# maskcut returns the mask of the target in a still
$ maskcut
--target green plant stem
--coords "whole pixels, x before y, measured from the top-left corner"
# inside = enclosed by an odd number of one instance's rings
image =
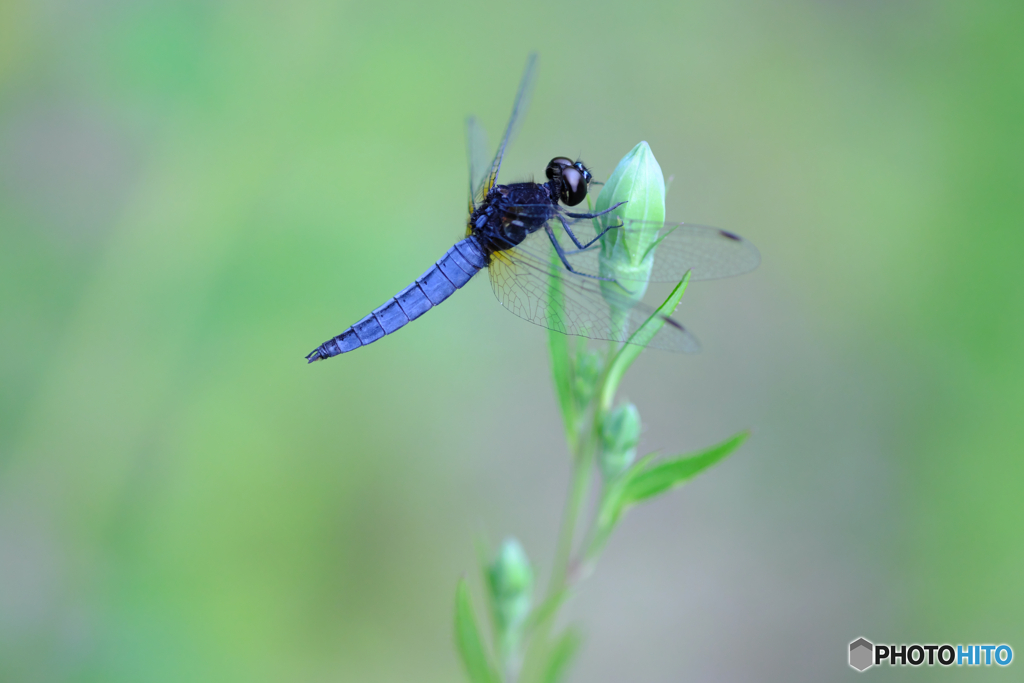
[[[573,460],[573,468],[569,494],[561,526],[548,592],[549,597],[556,595],[567,586],[576,529],[578,525],[580,513],[584,506],[589,489],[594,454],[591,446],[592,440],[588,438],[579,439],[577,451]]]
[[[563,593],[571,587],[573,571],[573,552],[581,514],[586,507],[596,457],[599,446],[600,423],[606,409],[595,399],[589,421],[582,421],[586,426],[576,432],[568,439],[573,452],[572,465],[569,493],[560,528],[551,575],[543,605],[554,605],[534,625],[530,638],[529,650],[522,671],[525,680],[534,680],[539,675],[546,658],[552,627],[563,598]],[[608,375],[606,364],[598,384],[598,392],[602,391]],[[614,349],[608,359],[614,358]]]
[[[540,608],[540,617],[531,630],[528,648],[521,672],[525,681],[541,680],[550,647],[550,636],[564,593],[568,589],[574,542],[580,515],[585,506],[594,459],[593,440],[589,434],[578,434],[571,440],[574,447],[569,493],[560,528],[552,570],[545,597]]]

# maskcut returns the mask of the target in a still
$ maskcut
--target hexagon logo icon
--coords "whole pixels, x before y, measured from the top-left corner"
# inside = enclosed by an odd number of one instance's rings
[[[849,665],[861,673],[873,665],[873,644],[863,638],[859,638],[849,644]]]

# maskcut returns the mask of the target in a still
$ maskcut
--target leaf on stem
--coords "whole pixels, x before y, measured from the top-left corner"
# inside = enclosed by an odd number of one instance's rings
[[[749,432],[745,430],[719,444],[695,453],[666,459],[653,464],[654,454],[648,455],[607,485],[602,497],[592,539],[588,546],[586,557],[590,561],[599,553],[625,511],[635,504],[682,485],[702,471],[721,460],[739,447],[749,436]]]
[[[552,649],[544,674],[541,679],[542,683],[559,683],[564,680],[572,660],[577,652],[583,639],[575,628],[569,628],[559,636]]]
[[[558,400],[566,430],[567,435],[571,435],[570,440],[575,437],[576,423],[577,419],[573,391],[573,381],[572,360],[569,349],[569,337],[564,334],[549,328],[548,334],[553,376]],[[559,306],[563,298],[562,289],[562,283],[559,278],[552,276],[549,287],[549,301],[553,307]]]
[[[627,505],[631,505],[682,485],[704,470],[723,459],[738,448],[749,436],[749,431],[744,430],[723,442],[693,454],[684,455],[660,461],[632,478],[628,483],[623,497]]]
[[[475,617],[471,598],[466,580],[463,578],[459,580],[456,593],[455,633],[457,647],[471,683],[500,683],[500,679],[488,655]]]

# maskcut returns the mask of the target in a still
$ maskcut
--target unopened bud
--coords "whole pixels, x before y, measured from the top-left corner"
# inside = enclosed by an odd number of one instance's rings
[[[599,465],[604,479],[609,482],[630,467],[635,459],[641,431],[641,421],[638,409],[631,402],[617,406],[607,415],[601,425],[602,449]]]
[[[620,306],[624,300],[636,304],[643,297],[653,264],[654,246],[665,217],[665,183],[661,168],[646,142],[641,141],[619,163],[601,190],[596,203],[596,210],[601,211],[621,202],[627,202],[602,218],[602,225],[606,227],[624,223],[625,230],[612,229],[603,237],[600,258],[600,275],[611,279],[615,282],[602,281],[601,286],[606,298],[615,306]]]
[[[573,378],[574,384],[574,393],[580,410],[584,410],[589,405],[594,393],[602,371],[602,356],[597,352],[581,348],[576,352]]]
[[[520,629],[529,613],[532,599],[533,581],[533,572],[526,554],[518,541],[512,537],[503,542],[496,559],[488,567],[486,573],[495,623],[503,641],[517,641]]]

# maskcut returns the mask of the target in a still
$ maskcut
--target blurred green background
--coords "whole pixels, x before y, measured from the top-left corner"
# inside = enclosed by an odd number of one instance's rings
[[[463,233],[466,182],[463,118],[476,112],[497,141],[528,51],[540,50],[540,73],[532,107],[502,173],[506,180],[539,175],[552,155],[581,155],[600,178],[637,142],[647,140],[669,176],[668,216],[733,229],[759,245],[764,263],[752,276],[691,286],[679,312],[706,347],[698,357],[646,352],[624,387],[645,418],[645,446],[670,452],[707,445],[749,425],[755,436],[738,454],[687,488],[630,515],[569,610],[588,635],[572,681],[816,681],[852,678],[845,647],[860,635],[876,642],[1008,643],[1024,656],[1024,462],[1024,288],[1018,265],[1024,249],[1024,6],[1019,3],[751,1],[429,4],[9,0],[0,4],[0,681],[455,681],[462,677],[450,638],[455,579],[475,568],[474,539],[516,534],[546,576],[569,470],[541,330],[502,310],[482,277],[414,326],[353,355],[307,367],[302,356],[407,285]],[[873,670],[878,680],[1013,676],[996,669]]]

